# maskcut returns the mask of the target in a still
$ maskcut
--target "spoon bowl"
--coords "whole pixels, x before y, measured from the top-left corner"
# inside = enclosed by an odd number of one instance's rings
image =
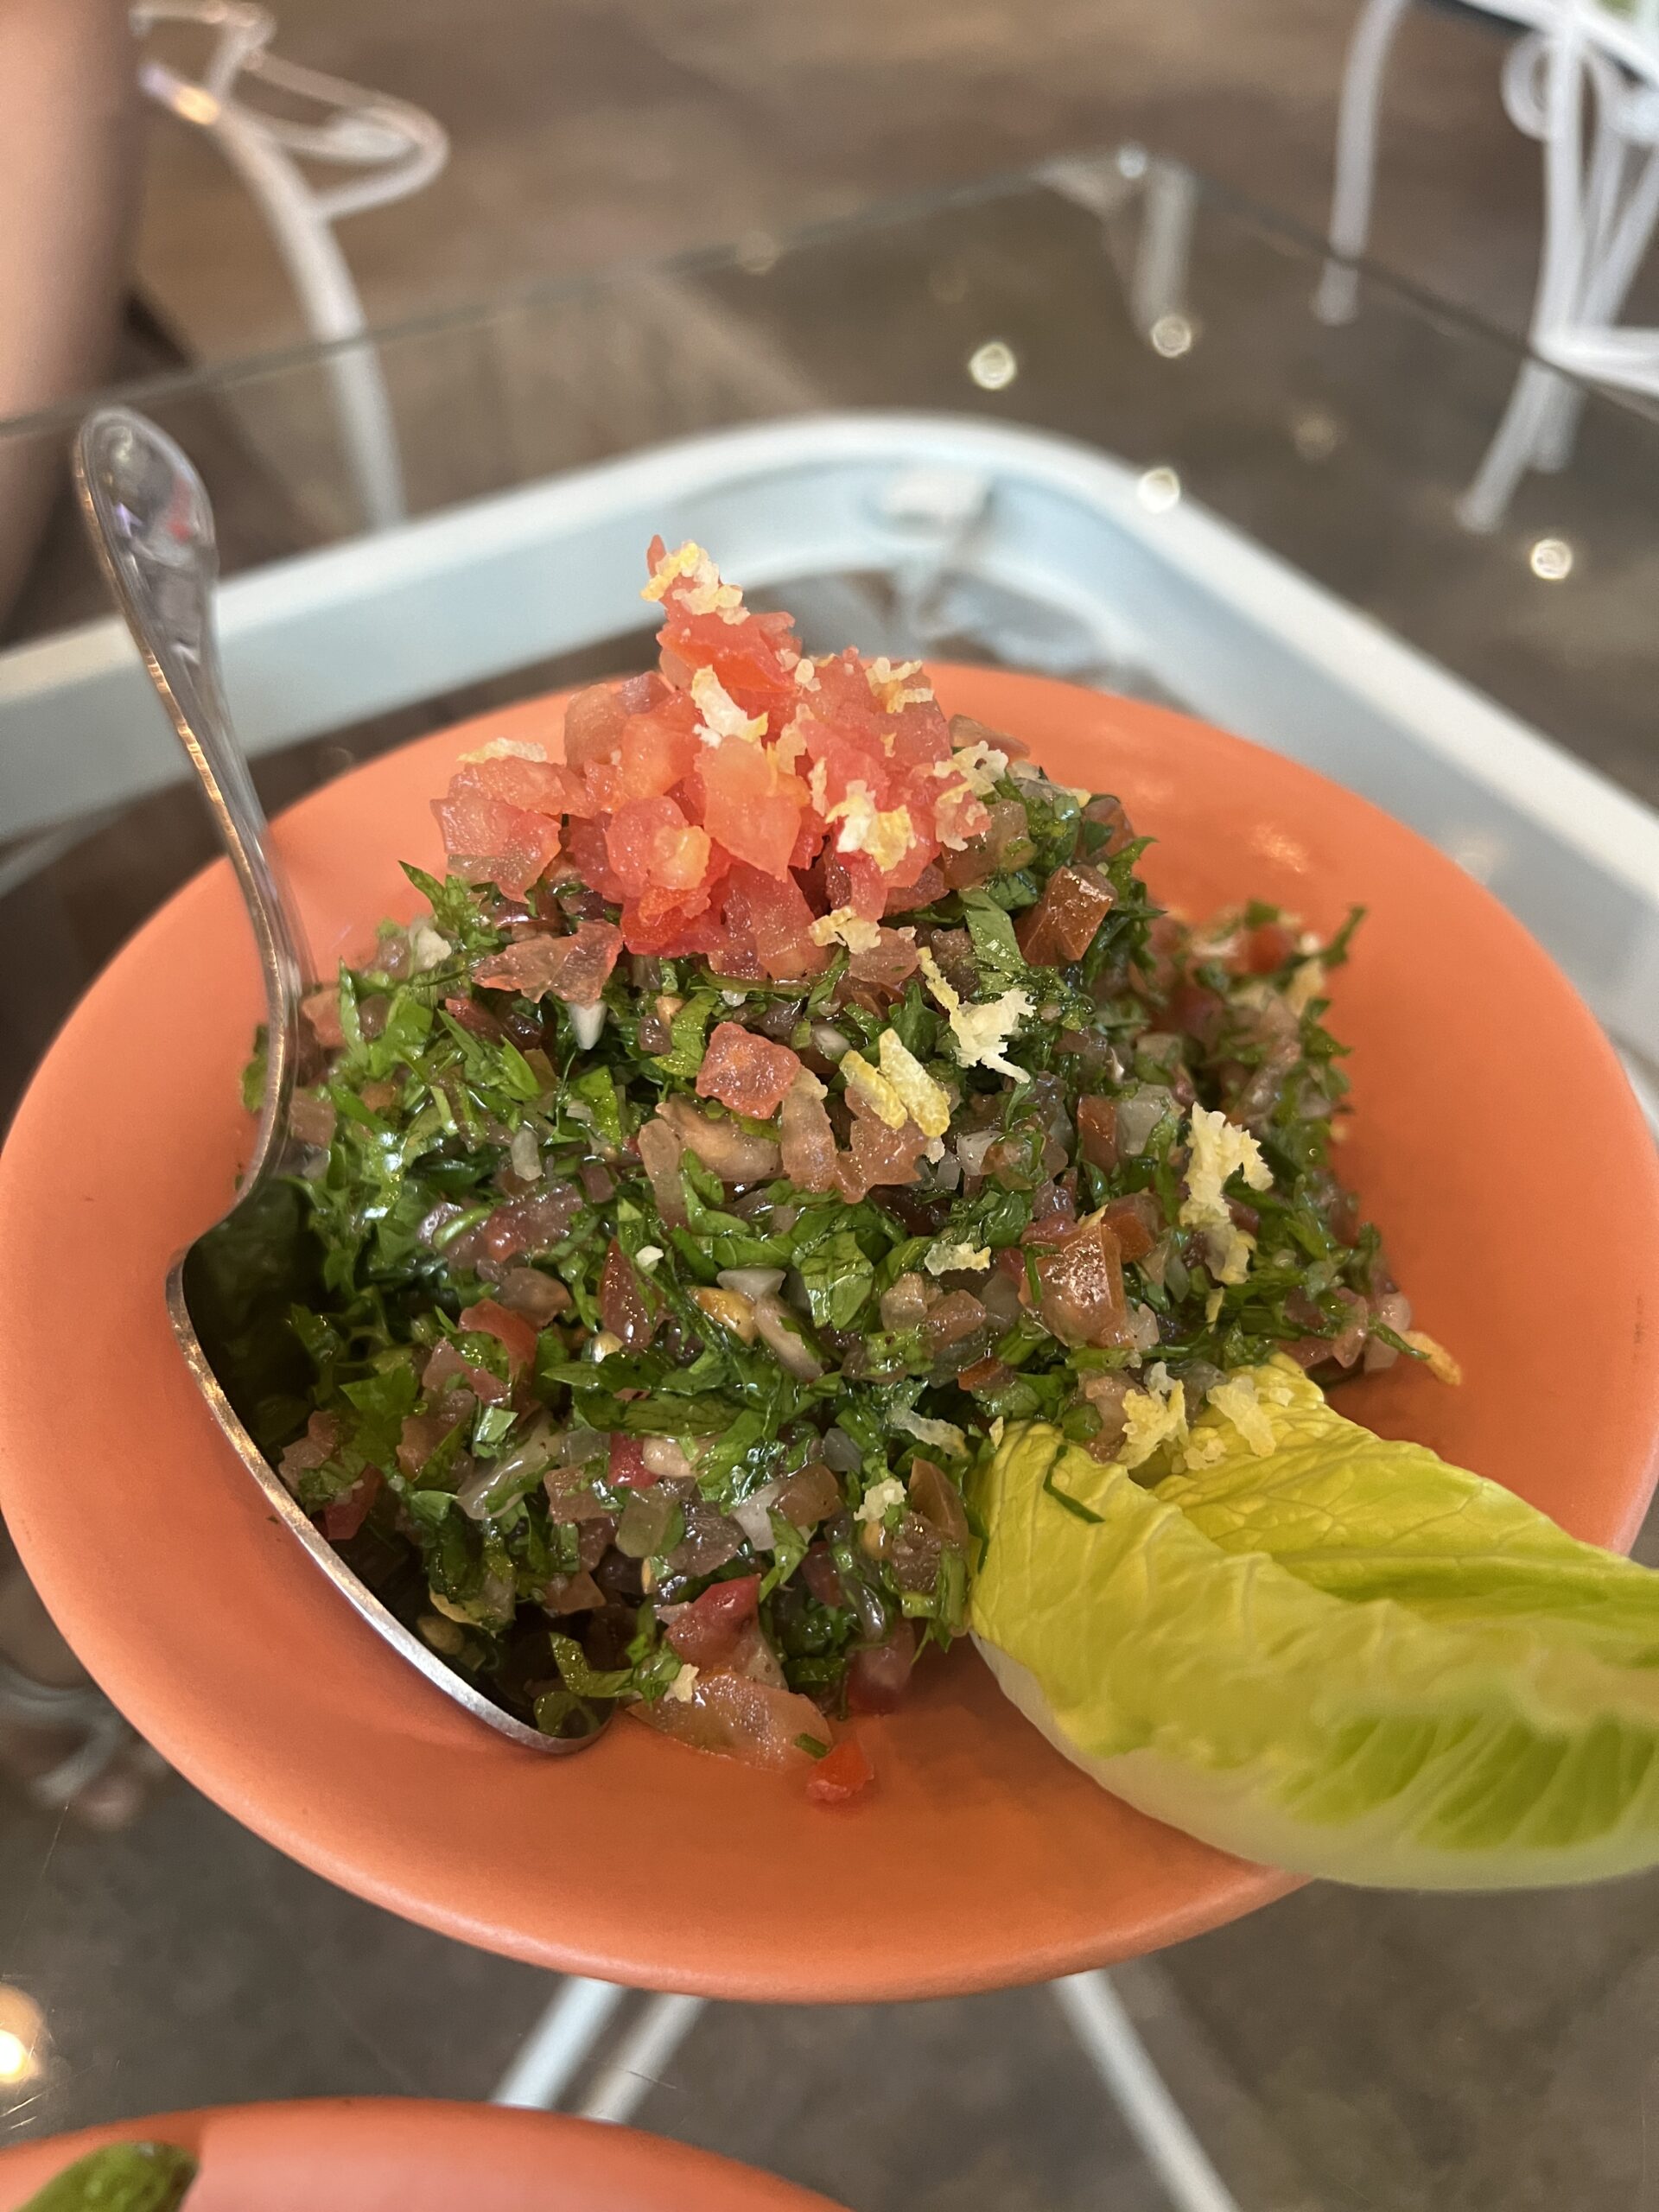
[[[287,1320],[289,1307],[312,1299],[319,1259],[297,1174],[302,1155],[289,1130],[289,1109],[302,1058],[301,1001],[315,975],[306,938],[225,699],[212,616],[218,556],[211,503],[198,473],[179,446],[140,413],[109,406],[88,416],[75,442],[74,473],[84,517],[104,574],[198,780],[234,874],[259,952],[267,1012],[262,1106],[251,1155],[234,1207],[180,1255],[167,1276],[168,1319],[192,1376],[218,1427],[281,1519],[337,1590],[377,1633],[443,1694],[512,1741],[541,1752],[567,1755],[589,1747],[610,1717],[578,1707],[578,1733],[555,1738],[509,1713],[449,1668],[365,1586],[302,1509],[255,1441],[261,1407],[304,1395],[306,1357]]]

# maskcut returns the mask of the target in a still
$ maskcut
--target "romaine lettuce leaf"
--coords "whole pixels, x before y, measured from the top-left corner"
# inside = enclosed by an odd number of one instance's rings
[[[1510,1887],[1582,1881],[1659,1863],[1659,1575],[1571,1538],[1521,1499],[1409,1444],[1379,1440],[1336,1414],[1300,1372],[1280,1361],[1249,1377],[1267,1430],[1252,1418],[1257,1446],[1213,1407],[1198,1420],[1179,1465],[1149,1488],[1034,1422],[1011,1430],[977,1477],[974,1502],[989,1535],[970,1610],[975,1637],[1007,1694],[1065,1754],[1131,1804],[1240,1855],[1336,1879],[1402,1886]]]

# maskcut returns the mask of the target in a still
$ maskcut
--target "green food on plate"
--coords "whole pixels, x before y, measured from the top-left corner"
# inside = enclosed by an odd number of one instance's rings
[[[464,758],[436,809],[448,872],[407,871],[424,905],[307,998],[307,1062],[292,1112],[303,1172],[272,1196],[312,1255],[315,1294],[264,1329],[251,1300],[241,1332],[270,1370],[235,1398],[302,1507],[390,1608],[453,1668],[547,1732],[577,1733],[610,1700],[697,1747],[802,1770],[827,1802],[861,1787],[869,1768],[836,1724],[898,1703],[915,1658],[962,1632],[978,1547],[962,1483],[1002,1424],[1038,1418],[1099,1459],[1140,1465],[1173,1416],[1280,1351],[1327,1382],[1407,1357],[1444,1369],[1332,1156],[1347,1086],[1325,1012],[1357,916],[1313,931],[1267,904],[1188,919],[1159,911],[1139,871],[1144,847],[1117,799],[1054,782],[1008,734],[943,711],[919,664],[800,652],[785,616],[751,613],[698,547],[654,550],[646,594],[664,613],[656,671],[593,689]]]
[[[21,2212],[175,2212],[183,2202],[198,2171],[195,2158],[181,2148],[153,2141],[111,2145],[77,2160],[21,2208]]]
[[[1411,1443],[1382,1440],[1344,1419],[1291,1363],[1282,1359],[1230,1377],[1189,1426],[1178,1406],[1141,1466],[1105,1465],[1042,1421],[1011,1425],[969,1490],[988,1538],[971,1598],[971,1630],[1007,1694],[1069,1758],[1141,1810],[1244,1857],[1353,1883],[1449,1888],[1547,1885],[1624,1873],[1659,1862],[1659,1574],[1572,1538],[1522,1499]]]

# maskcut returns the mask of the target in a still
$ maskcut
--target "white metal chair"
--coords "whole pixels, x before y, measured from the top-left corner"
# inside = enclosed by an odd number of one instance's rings
[[[1659,394],[1659,330],[1618,327],[1618,316],[1659,218],[1659,0],[1636,0],[1620,14],[1599,0],[1471,0],[1471,4],[1524,32],[1506,56],[1501,80],[1510,120],[1545,148],[1545,219],[1540,271],[1529,334],[1534,359],[1522,369],[1500,427],[1459,512],[1473,531],[1495,530],[1526,470],[1560,468],[1569,456],[1579,410],[1578,393],[1556,371],[1604,384]],[[1365,0],[1348,55],[1341,98],[1328,260],[1315,296],[1315,311],[1328,323],[1348,321],[1357,311],[1359,276],[1355,263],[1367,244],[1375,185],[1377,114],[1388,54],[1410,0]]]
[[[248,188],[286,265],[311,337],[339,346],[327,365],[347,464],[367,523],[380,528],[404,518],[405,507],[401,461],[385,379],[373,347],[344,342],[361,338],[366,327],[363,304],[334,231],[341,218],[407,196],[435,178],[448,159],[448,136],[432,116],[410,105],[279,59],[269,50],[276,27],[266,9],[238,0],[138,0],[130,12],[135,33],[143,37],[162,22],[194,24],[213,35],[206,67],[194,78],[149,54],[140,62],[140,86],[150,99],[212,140]],[[313,114],[302,121],[259,104],[261,90]],[[341,181],[319,187],[307,175],[307,162],[346,173]]]

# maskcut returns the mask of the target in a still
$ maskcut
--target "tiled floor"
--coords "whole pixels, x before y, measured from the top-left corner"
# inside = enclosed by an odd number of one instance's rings
[[[358,219],[347,241],[377,317],[697,239],[772,228],[1125,133],[1170,149],[1308,219],[1319,213],[1347,8],[1319,0],[926,0],[744,1],[476,0],[464,13],[437,0],[286,0],[284,50],[428,104],[454,133],[452,168],[423,201]],[[1399,1899],[1321,1888],[1122,1974],[1121,1993],[1246,2212],[1643,2212],[1659,1928],[1659,1890],[1641,1884],[1563,1898]],[[1572,480],[1529,490],[1514,542],[1468,545],[1449,512],[1503,391],[1498,365],[1376,319],[1345,339],[1244,312],[1274,280],[1270,259],[1198,269],[1211,334],[1189,363],[1157,363],[1129,340],[1118,289],[1078,220],[1075,232],[1008,233],[969,274],[1004,320],[1031,301],[1030,378],[1046,420],[1139,457],[1175,456],[1215,505],[1534,713],[1586,696],[1562,644],[1567,625],[1608,674],[1581,740],[1636,787],[1653,790],[1650,554],[1637,520],[1603,530],[1605,487],[1640,471],[1618,420],[1596,423]],[[0,1979],[38,1995],[54,2037],[49,2072],[0,2124],[32,2130],[181,2103],[343,2090],[485,2095],[549,1993],[544,1977],[448,1943],[357,1904],[273,1853],[181,1783],[130,1836],[93,1842],[0,1805]],[[771,2164],[868,2212],[1155,2212],[1156,2186],[1046,1994],[1030,1993],[880,2012],[709,2009],[645,2102],[642,2123]],[[1485,27],[1424,9],[1408,27],[1395,89],[1379,251],[1422,283],[1511,323],[1523,315],[1532,267],[1535,161],[1497,111],[1497,43]],[[4,906],[4,1083],[14,1084],[81,973],[205,849],[194,814],[167,798],[117,824]],[[241,199],[200,148],[158,123],[142,265],[146,293],[190,350],[217,359],[294,335],[291,304]],[[570,417],[582,357],[551,361],[534,326],[398,392],[429,435],[416,468],[429,502],[614,442],[615,427]],[[721,420],[732,342],[779,405],[876,397],[855,304],[824,283],[815,323],[785,271],[768,290],[714,283],[669,307],[702,316],[691,420]],[[346,527],[309,401],[254,397],[188,426],[222,497],[235,565]],[[1594,591],[1535,601],[1516,594],[1513,562],[1524,535],[1563,515],[1594,545]],[[1040,383],[1055,301],[1098,342],[1098,384]],[[23,619],[36,626],[83,606],[84,564],[66,535]],[[1339,421],[1336,458],[1287,470],[1284,398]],[[883,367],[931,392],[931,343],[957,352],[970,326],[937,321]],[[110,901],[111,846],[143,849],[127,912]],[[493,438],[469,442],[454,393],[491,390]],[[311,749],[268,767],[270,797],[316,779]],[[1422,439],[1408,495],[1390,480],[1412,427]]]

